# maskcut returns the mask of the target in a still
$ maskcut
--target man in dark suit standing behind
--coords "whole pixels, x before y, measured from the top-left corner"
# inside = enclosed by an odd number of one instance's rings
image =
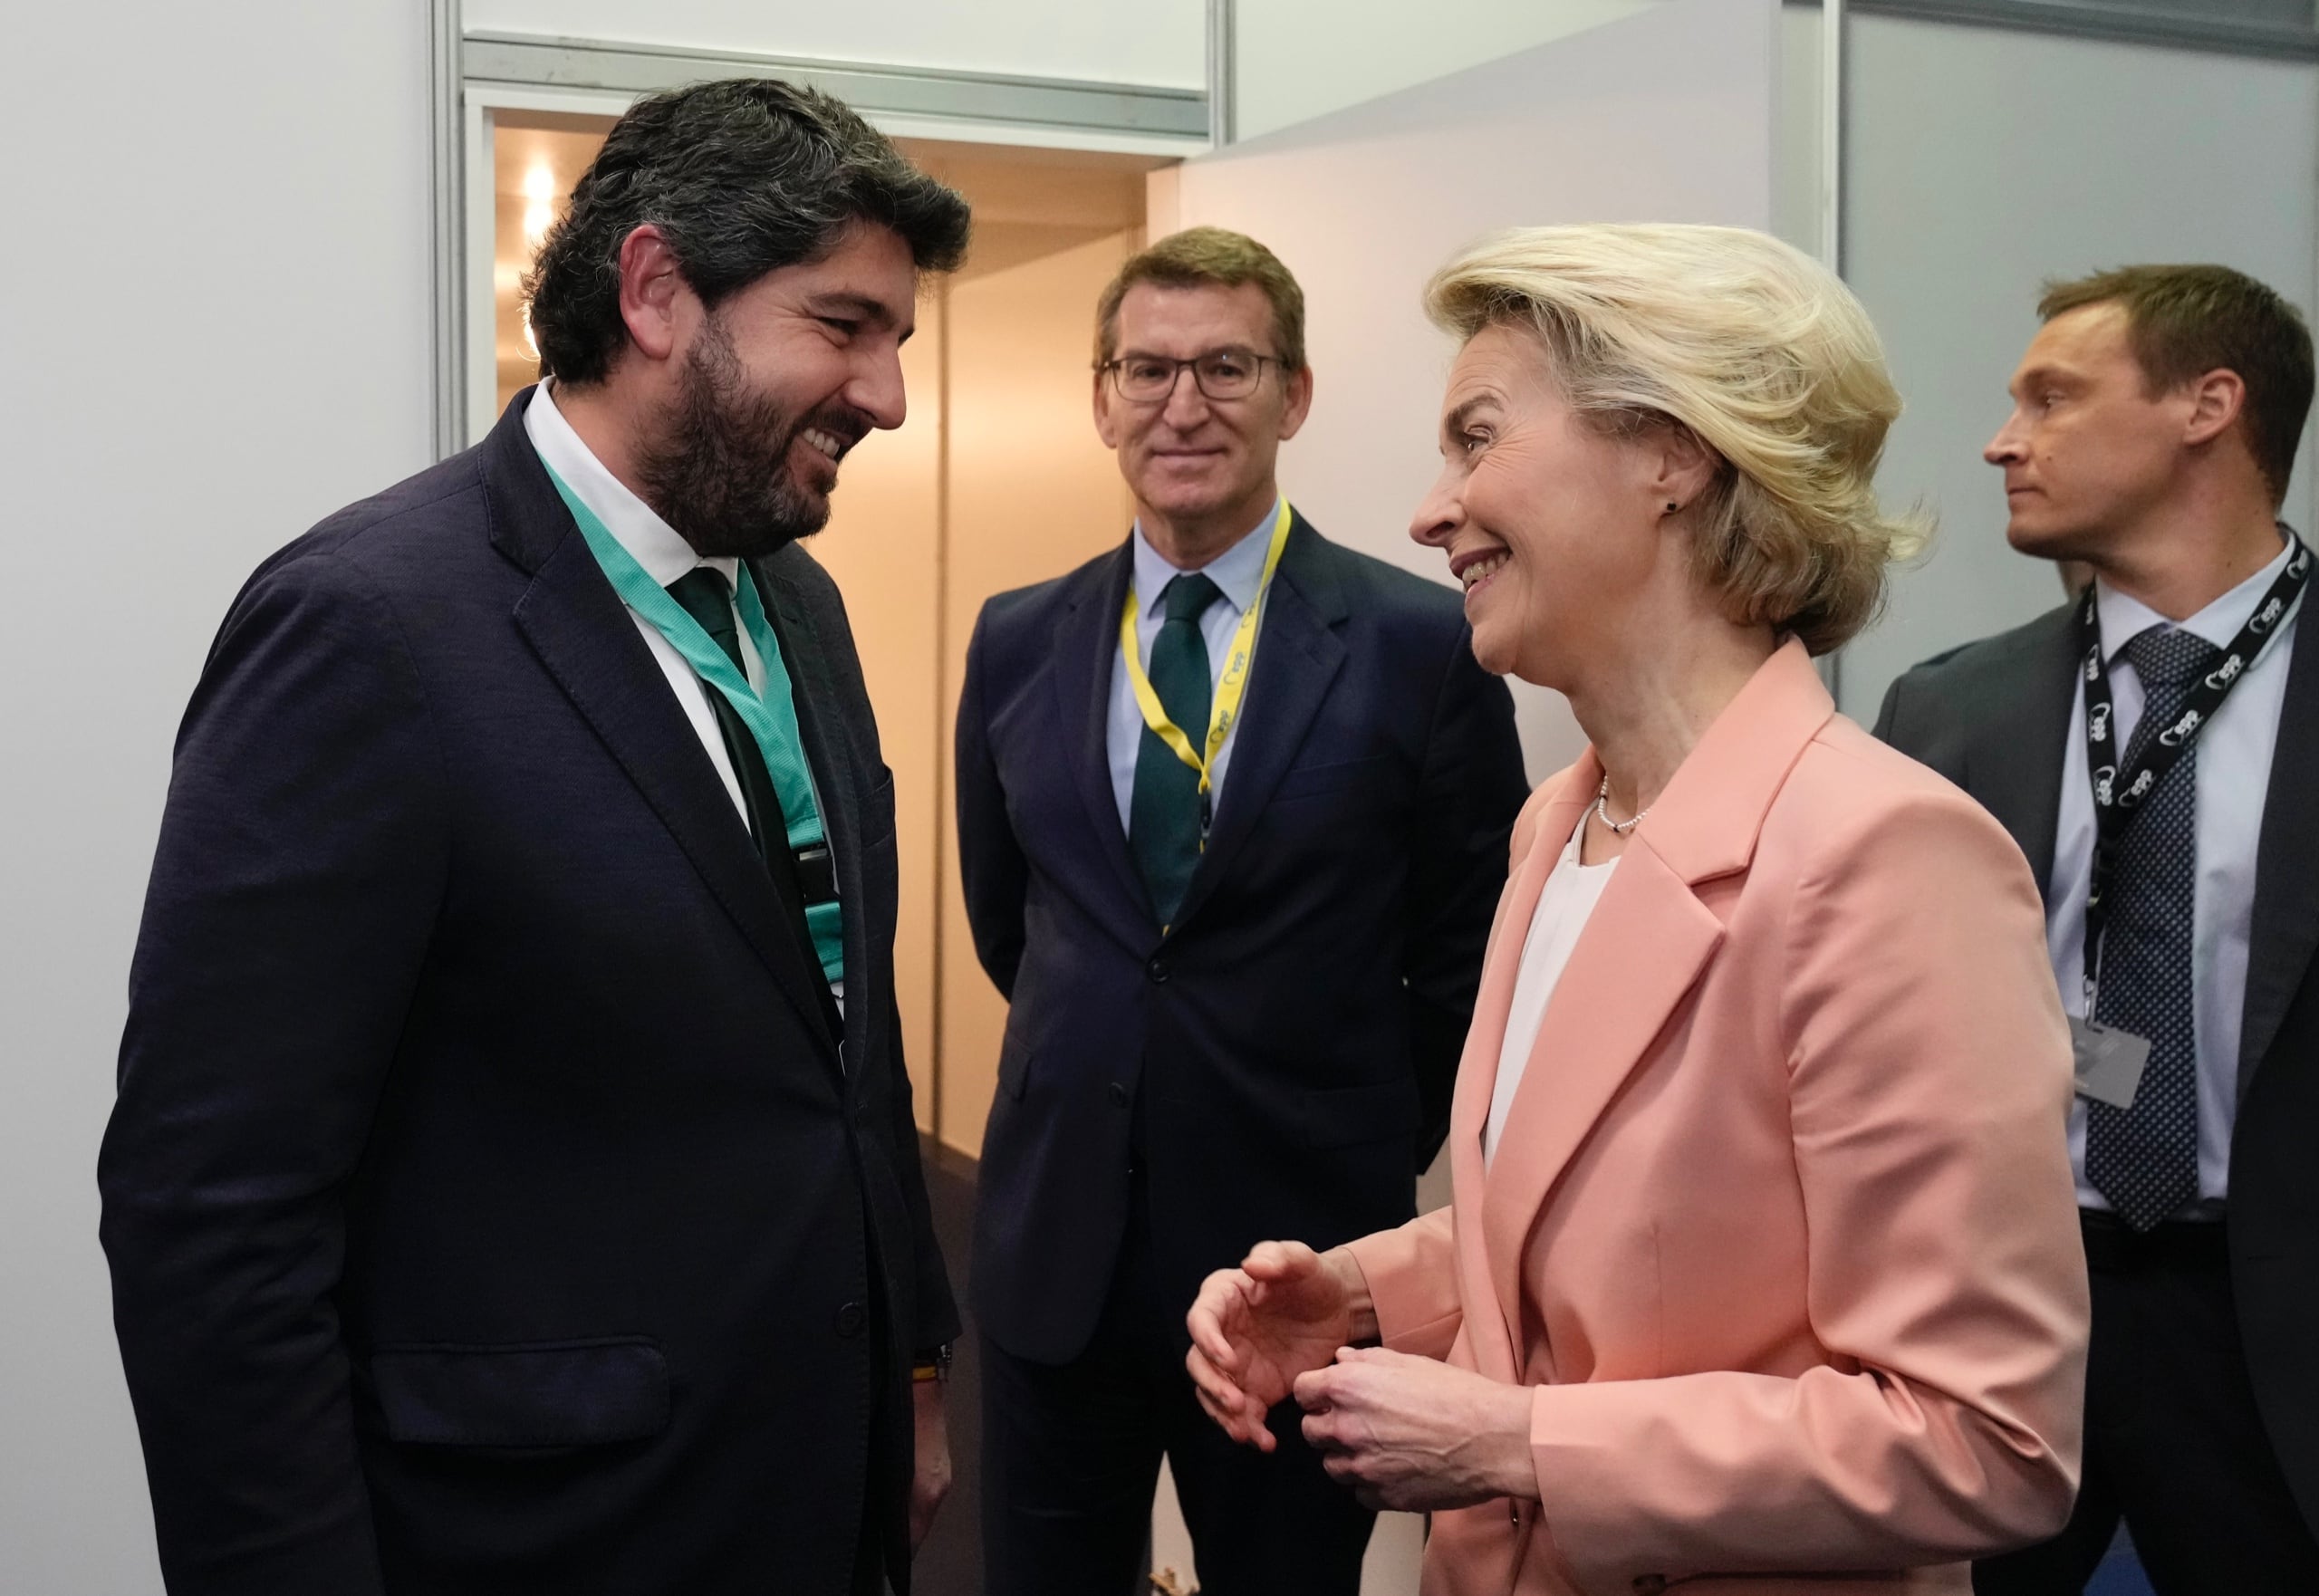
[[[1415,1177],[1439,1143],[1524,779],[1507,690],[1477,667],[1455,593],[1324,541],[1280,495],[1275,458],[1311,404],[1301,290],[1271,252],[1240,235],[1206,227],[1167,237],[1127,263],[1099,304],[1094,418],[1133,492],[1139,521],[1123,546],[1064,576],[989,601],[969,649],[957,736],[961,869],[978,956],[1012,1004],[981,1162],[973,1292],[982,1338],[986,1587],[992,1596],[1123,1596],[1135,1585],[1161,1455],[1168,1457],[1208,1593],[1354,1591],[1372,1516],[1326,1477],[1289,1413],[1273,1455],[1235,1447],[1200,1415],[1185,1367],[1184,1313],[1202,1278],[1273,1234],[1345,1239],[1410,1216]]]
[[[948,1480],[938,1374],[957,1316],[929,1224],[892,994],[893,796],[838,592],[796,541],[824,523],[841,456],[905,413],[900,363],[920,272],[954,267],[967,242],[967,207],[834,100],[769,81],[704,84],[640,101],[612,130],[526,284],[548,384],[519,394],[483,445],[337,514],[265,563],[226,616],[185,719],[133,972],[119,1094],[99,1168],[121,1351],[143,1437],[165,1578],[174,1596],[677,1596],[906,1591],[909,1551]]]
[[[2310,554],[2277,519],[2314,390],[2313,344],[2299,315],[2263,284],[2218,266],[2141,266],[2050,287],[2039,307],[2045,322],[2013,380],[2014,412],[1986,454],[2005,474],[2012,546],[2040,558],[2082,562],[2094,578],[2086,594],[2026,626],[1919,665],[1891,687],[1877,732],[1980,798],[2020,842],[2046,895],[2051,958],[2078,1043],[2080,1099],[2070,1130],[2094,1298],[2083,1485],[2072,1522],[2054,1542],[1977,1565],[1982,1596],[2047,1596],[2083,1590],[2122,1521],[2160,1596],[2288,1596],[2319,1585],[2319,647],[2297,637]]]

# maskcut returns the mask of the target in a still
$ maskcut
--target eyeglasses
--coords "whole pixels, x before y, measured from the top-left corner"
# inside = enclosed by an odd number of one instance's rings
[[[1260,355],[1244,349],[1216,350],[1188,360],[1138,354],[1105,362],[1098,370],[1110,377],[1120,398],[1131,404],[1164,403],[1175,391],[1180,372],[1189,369],[1199,392],[1213,402],[1245,399],[1257,388],[1265,364],[1281,364],[1277,357]]]

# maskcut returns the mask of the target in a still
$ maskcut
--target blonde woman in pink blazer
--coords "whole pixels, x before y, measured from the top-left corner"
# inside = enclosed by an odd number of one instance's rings
[[[1443,1596],[1967,1592],[1969,1559],[2048,1536],[2065,1521],[2075,1485],[2088,1295],[2064,1132],[2072,1065],[2032,872],[2000,826],[1956,789],[1839,716],[1812,663],[1875,614],[1890,560],[1913,530],[1879,512],[1870,482],[1898,403],[1865,314],[1833,274],[1768,236],[1720,227],[1607,226],[1517,231],[1477,246],[1429,285],[1429,312],[1463,341],[1443,406],[1443,471],[1411,529],[1460,577],[1480,662],[1565,693],[1592,745],[1536,792],[1521,818],[1457,1091],[1451,1207],[1327,1253],[1275,1241],[1207,1282],[1190,1314],[1191,1369],[1209,1414],[1239,1440],[1268,1447],[1265,1411],[1293,1395],[1333,1472],[1369,1504],[1433,1513],[1422,1590]]]

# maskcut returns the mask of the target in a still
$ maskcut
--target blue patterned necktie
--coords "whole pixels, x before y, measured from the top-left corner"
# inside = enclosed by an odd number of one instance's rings
[[[2121,839],[2099,970],[2095,1018],[2102,1024],[2147,1039],[2151,1049],[2131,1110],[2090,1102],[2086,1149],[2086,1178],[2134,1230],[2145,1232],[2199,1197],[2198,1120],[2193,943],[2197,855],[2196,815],[2197,745],[2193,741],[2145,800]],[[2157,625],[2130,639],[2121,650],[2145,687],[2145,707],[2120,769],[2131,770],[2151,741],[2177,721],[2196,679],[2212,668],[2222,652],[2193,633]]]
[[[1131,854],[1149,889],[1157,918],[1163,928],[1172,924],[1198,864],[1201,844],[1199,777],[1147,726],[1141,730],[1131,797],[1129,839]],[[1195,573],[1175,576],[1161,593],[1165,617],[1150,649],[1148,677],[1170,721],[1204,751],[1212,701],[1211,664],[1199,626],[1200,618],[1223,594],[1210,577]]]

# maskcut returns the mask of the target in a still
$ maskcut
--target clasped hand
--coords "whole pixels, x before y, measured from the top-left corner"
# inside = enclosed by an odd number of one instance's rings
[[[1293,1395],[1304,1411],[1303,1435],[1322,1454],[1325,1469],[1367,1507],[1414,1511],[1459,1507],[1499,1497],[1537,1497],[1529,1443],[1530,1393],[1429,1359],[1348,1343],[1375,1336],[1376,1322],[1358,1266],[1342,1248],[1323,1255],[1300,1243],[1265,1242],[1252,1250],[1240,1267],[1209,1274],[1187,1318],[1193,1344],[1186,1360],[1203,1409],[1234,1439],[1270,1453],[1278,1444],[1266,1421],[1270,1409]]]

